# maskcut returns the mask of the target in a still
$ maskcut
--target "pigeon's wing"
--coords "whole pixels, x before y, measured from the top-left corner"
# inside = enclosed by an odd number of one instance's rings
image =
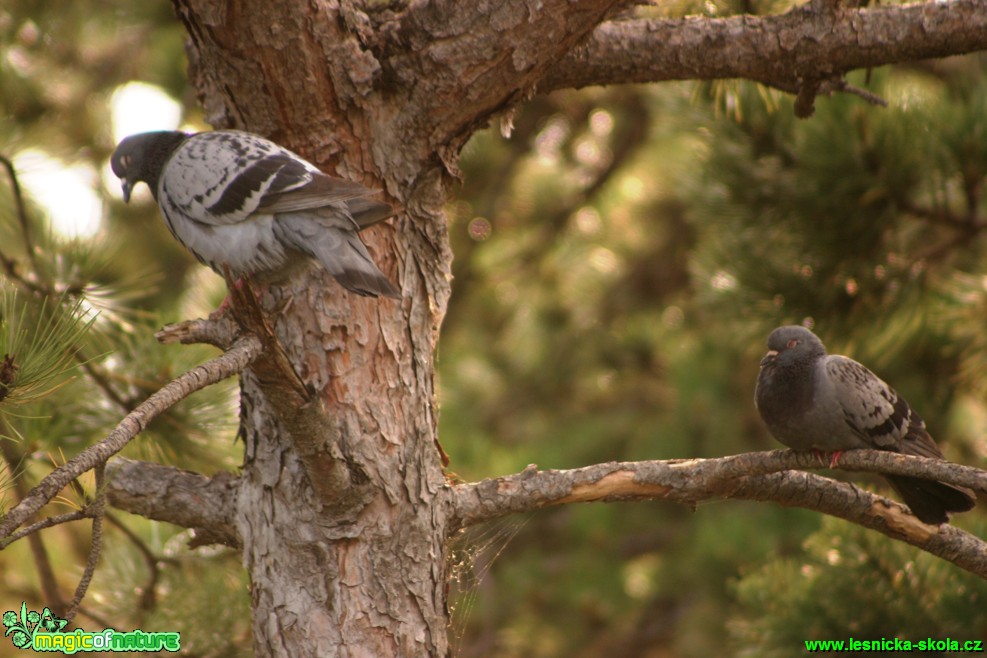
[[[286,212],[337,205],[374,195],[375,191],[358,184],[327,176],[300,157],[270,141],[255,135],[238,131],[212,131],[191,136],[166,163],[160,184],[159,198],[189,219],[208,225],[227,225],[242,222],[255,212],[270,213]],[[384,203],[367,201],[380,206],[390,208]],[[375,216],[384,211],[374,207]],[[354,229],[360,225],[354,220]]]
[[[832,355],[825,358],[824,367],[844,416],[844,420],[851,430],[867,443],[878,449],[902,451],[902,441],[908,434],[925,434],[924,423],[912,410],[906,401],[897,394],[890,386],[861,364],[847,357]],[[930,437],[929,442],[933,450],[938,451]]]
[[[894,390],[861,364],[843,356],[827,356],[825,363],[825,369],[843,411],[845,421],[855,433],[875,448],[918,456],[942,459],[943,455],[925,427],[924,422]],[[912,477],[890,476],[886,477],[915,515],[925,523],[940,524],[948,521],[948,513],[970,510],[975,504],[976,498],[972,490],[935,481]]]
[[[358,199],[363,200],[377,194],[380,190],[375,190],[354,182],[328,176],[319,171],[309,172],[308,180],[302,185],[289,187],[279,190],[271,190],[265,194],[257,210],[271,213],[296,211],[317,208],[336,202],[347,202]],[[383,206],[391,208],[382,202],[376,202]]]

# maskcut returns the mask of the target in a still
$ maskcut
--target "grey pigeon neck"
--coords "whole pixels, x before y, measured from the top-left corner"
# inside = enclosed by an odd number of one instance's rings
[[[155,200],[158,201],[158,188],[162,172],[166,163],[174,152],[189,136],[178,131],[161,133],[149,143],[140,178],[146,182],[150,189]]]

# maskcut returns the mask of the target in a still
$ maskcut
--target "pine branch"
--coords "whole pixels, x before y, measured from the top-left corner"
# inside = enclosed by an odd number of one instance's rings
[[[30,224],[27,213],[26,206],[13,162],[5,156],[0,155],[0,162],[7,172],[15,204],[16,213],[21,226],[22,234],[25,245],[25,250],[33,271],[40,275],[35,248],[31,237]],[[0,253],[0,258],[9,274],[16,274],[16,269],[13,260]]]
[[[809,81],[831,81],[851,70],[987,50],[987,6],[980,0],[957,0],[857,9],[846,8],[822,9],[809,5],[798,6],[782,15],[759,17],[746,15],[721,19],[699,18],[608,21],[599,25],[585,42],[557,63],[538,84],[538,91],[544,93],[559,89],[633,82],[640,83],[673,80],[749,79],[796,94]]]
[[[227,352],[183,374],[153,394],[123,419],[105,439],[88,448],[48,475],[0,521],[0,541],[8,537],[29,518],[36,513],[73,479],[102,463],[121,450],[156,417],[196,391],[218,382],[242,371],[260,354],[261,342],[252,335],[240,337]]]
[[[534,465],[517,474],[451,487],[451,530],[511,514],[577,502],[637,501],[663,499],[694,506],[699,501],[728,498],[774,501],[784,505],[801,507],[837,516],[921,548],[987,579],[987,543],[950,525],[933,526],[922,523],[899,504],[846,483],[791,469],[827,468],[829,462],[809,453],[781,450],[711,459],[677,460],[599,464],[576,469],[538,471]],[[987,492],[987,471],[943,461],[870,450],[857,450],[844,452],[839,465],[848,470],[924,477]]]

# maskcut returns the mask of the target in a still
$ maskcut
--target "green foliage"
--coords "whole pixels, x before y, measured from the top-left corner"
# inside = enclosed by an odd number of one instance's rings
[[[171,527],[152,527],[142,521],[140,535],[129,542],[115,542],[109,546],[94,580],[93,587],[99,599],[101,613],[115,619],[123,619],[134,628],[174,631],[181,633],[182,650],[190,655],[236,658],[243,655],[250,643],[250,612],[247,579],[237,554],[227,549],[187,549],[192,533]]]
[[[982,466],[987,449],[987,283],[983,183],[987,170],[987,89],[982,56],[858,74],[852,80],[891,101],[884,110],[847,95],[818,99],[813,119],[796,121],[789,96],[740,82],[598,88],[535,97],[518,111],[510,140],[489,131],[476,135],[462,157],[463,185],[449,209],[455,280],[438,356],[442,439],[454,473],[469,480],[519,471],[530,463],[556,469],[609,460],[706,457],[774,447],[750,403],[764,337],[777,324],[809,320],[831,348],[869,363],[918,408],[953,459]],[[690,510],[668,503],[581,506],[544,512],[465,533],[456,543],[452,570],[465,585],[453,615],[458,657],[704,656],[733,655],[793,655],[805,639],[897,632],[985,636],[981,586],[973,578],[911,548],[804,511],[725,500]],[[27,199],[34,258],[26,250],[21,219],[6,187],[0,187],[0,254],[17,265],[6,284],[18,294],[0,300],[2,348],[19,368],[3,403],[6,441],[0,491],[34,484],[56,464],[105,436],[126,412],[165,382],[215,353],[206,348],[162,347],[151,337],[158,326],[216,308],[223,286],[172,240],[152,203],[123,205],[101,192],[107,211],[101,231],[91,238],[66,239],[46,221],[44,195]],[[120,85],[137,78],[158,84],[175,98],[188,98],[181,26],[168,3],[30,1],[7,2],[0,10],[0,140],[7,156],[31,147],[98,173],[113,147],[110,104]],[[185,534],[129,516],[106,524],[107,550],[85,604],[102,626],[181,630],[185,649],[194,655],[246,655],[248,604],[242,568],[233,553],[183,549]],[[127,453],[209,473],[237,465],[235,383],[199,393],[152,424]],[[42,597],[25,541],[0,552],[0,610]],[[89,542],[82,524],[44,533],[61,591],[70,593]],[[788,0],[683,2],[649,8],[656,16],[782,11]],[[59,504],[77,509],[94,486],[85,478]],[[962,521],[983,536],[982,510]]]
[[[81,300],[65,304],[43,300],[40,307],[30,308],[26,302],[19,301],[15,290],[5,289],[0,292],[0,343],[3,353],[0,369],[0,407],[0,413],[8,412],[11,407],[36,401],[46,396],[63,383],[67,375],[76,365],[74,357],[82,339],[95,319],[94,315],[87,318]]]
[[[987,636],[987,583],[939,559],[840,520],[826,518],[819,530],[807,538],[799,556],[775,556],[734,583],[740,609],[730,628],[740,656],[786,657],[800,652],[806,639],[861,639],[900,638],[916,641],[929,638],[977,639]],[[982,537],[987,528],[981,521],[969,527],[972,533]]]
[[[810,321],[834,352],[850,354],[872,366],[918,408],[952,459],[983,465],[987,347],[985,331],[983,160],[984,62],[975,56],[945,71],[880,70],[853,79],[892,101],[882,110],[853,97],[820,98],[812,120],[795,120],[789,98],[750,84],[666,85],[653,89],[598,89],[537,99],[518,115],[510,142],[480,134],[466,151],[464,191],[451,207],[456,292],[444,330],[441,355],[442,439],[457,474],[471,479],[520,470],[530,463],[555,469],[608,460],[711,456],[773,447],[750,404],[757,366],[769,329],[784,323]],[[490,569],[462,640],[461,656],[590,656],[664,650],[682,656],[721,654],[728,638],[720,621],[734,618],[736,653],[799,652],[801,639],[855,636],[847,614],[813,631],[780,612],[785,602],[819,593],[822,585],[794,569],[782,583],[791,593],[776,607],[758,607],[752,592],[772,592],[761,578],[746,577],[733,589],[738,574],[807,562],[803,543],[821,520],[796,510],[729,502],[702,506],[692,515],[665,503],[545,512],[528,521]],[[978,612],[951,599],[974,578],[869,532],[857,553],[873,555],[867,567],[911,574],[920,563],[927,610],[942,602],[933,618],[982,636]],[[905,630],[911,622],[851,574],[827,596],[832,606],[855,611],[862,600],[875,620],[893,619]],[[768,631],[787,622],[798,642],[780,641]],[[637,135],[627,126],[638,120],[648,127]],[[770,616],[761,626],[744,626],[758,615]],[[829,523],[813,537],[832,535]]]
[[[128,412],[168,381],[216,354],[214,349],[159,345],[153,335],[162,324],[205,314],[217,306],[223,281],[204,279],[192,260],[170,237],[153,204],[137,202],[125,210],[99,186],[98,177],[114,145],[111,122],[113,94],[134,78],[152,82],[180,98],[186,87],[182,28],[167,2],[31,2],[5,3],[0,9],[0,139],[4,156],[14,161],[26,205],[20,208],[6,174],[0,181],[0,262],[3,279],[0,309],[0,510],[7,508],[55,467],[106,436]],[[106,550],[83,607],[96,621],[83,615],[77,620],[85,629],[107,626],[185,631],[182,646],[198,655],[241,656],[248,646],[249,603],[238,558],[229,551],[193,552],[179,548],[189,538],[140,518],[108,519],[104,526]],[[154,421],[123,453],[208,473],[235,468],[242,456],[235,440],[237,422],[236,381],[198,393]],[[43,188],[26,184],[41,168],[36,159],[18,159],[25,152],[39,153],[57,163],[91,172],[96,195],[103,202],[102,227],[92,236],[68,237],[47,208],[65,192],[56,181]],[[89,523],[78,523],[45,530],[40,537],[61,596],[70,599],[89,548]],[[0,610],[13,610],[25,599],[40,608],[46,603],[37,578],[38,554],[23,540],[0,552]],[[62,492],[49,508],[52,514],[79,509],[96,494],[90,473]]]

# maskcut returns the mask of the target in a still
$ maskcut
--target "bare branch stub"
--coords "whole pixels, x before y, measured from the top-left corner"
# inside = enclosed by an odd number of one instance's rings
[[[195,344],[200,343],[209,344],[224,350],[229,348],[240,333],[239,328],[231,317],[223,316],[215,320],[209,319],[197,319],[166,325],[154,335],[161,344]]]
[[[151,519],[166,522],[196,531],[191,545],[219,544],[236,547],[241,547],[241,540],[233,518],[239,484],[237,477],[227,472],[220,472],[210,477],[169,466],[117,457],[107,465],[107,501],[116,508]]]
[[[821,80],[808,80],[801,84],[797,93],[794,105],[794,112],[797,118],[808,118],[814,113],[815,109],[814,104],[816,96],[820,90]]]

